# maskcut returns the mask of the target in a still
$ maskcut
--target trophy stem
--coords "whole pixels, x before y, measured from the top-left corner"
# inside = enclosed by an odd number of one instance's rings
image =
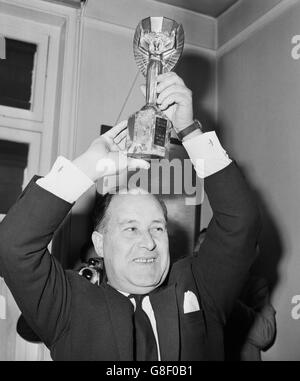
[[[157,103],[157,84],[156,77],[160,74],[162,73],[162,63],[160,59],[154,56],[150,55],[150,59],[148,64],[146,78],[146,105],[156,105]]]
[[[172,20],[165,17],[148,17],[140,22],[136,29],[133,44],[134,55],[138,66],[141,71],[146,77],[146,105],[129,117],[127,126],[126,149],[128,157],[140,158],[147,160],[167,158],[169,148],[172,123],[164,113],[157,105],[157,76],[172,70],[179,58],[182,52],[184,43],[184,33],[181,25]]]

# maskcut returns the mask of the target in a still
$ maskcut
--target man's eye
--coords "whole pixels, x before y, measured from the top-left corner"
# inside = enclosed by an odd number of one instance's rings
[[[135,227],[129,227],[125,229],[125,231],[132,232],[138,231],[137,230],[137,228]]]
[[[152,229],[156,232],[163,232],[164,230],[164,228],[162,227],[155,227]]]

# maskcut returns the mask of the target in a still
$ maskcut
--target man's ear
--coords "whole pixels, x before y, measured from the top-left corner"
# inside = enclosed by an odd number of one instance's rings
[[[100,232],[96,231],[95,230],[92,234],[92,241],[96,252],[98,256],[103,257],[103,236]]]

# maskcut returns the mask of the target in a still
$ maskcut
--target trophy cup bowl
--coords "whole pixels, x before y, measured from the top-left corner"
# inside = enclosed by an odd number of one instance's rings
[[[140,22],[136,29],[133,42],[133,46],[134,56],[138,67],[142,73],[146,78],[146,105],[139,111],[130,116],[128,120],[128,130],[126,142],[127,156],[149,160],[156,158],[163,158],[167,157],[169,148],[172,123],[167,117],[159,108],[157,104],[156,79],[157,75],[170,71],[174,68],[182,53],[184,44],[184,32],[181,24],[165,17],[148,17]]]

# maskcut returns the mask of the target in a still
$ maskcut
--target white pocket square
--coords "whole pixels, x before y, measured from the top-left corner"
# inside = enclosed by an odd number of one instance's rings
[[[201,310],[200,309],[199,304],[196,296],[193,292],[189,291],[188,291],[184,293],[184,306],[183,304],[184,314],[193,312]]]

